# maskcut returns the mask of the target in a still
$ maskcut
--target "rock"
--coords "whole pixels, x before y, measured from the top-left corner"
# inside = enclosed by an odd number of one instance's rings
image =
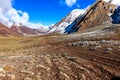
[[[5,72],[3,68],[1,66],[0,68],[0,72]]]
[[[102,46],[95,46],[96,49],[98,49],[102,48]]]
[[[31,75],[35,74],[33,72],[29,71],[22,70],[19,72],[26,74]]]
[[[100,44],[103,44],[107,41],[104,40],[99,41]]]
[[[25,78],[23,79],[25,80],[33,80],[31,78],[27,77]]]
[[[94,61],[96,61],[96,58],[91,59]]]
[[[11,71],[15,68],[11,65],[6,65],[2,68],[6,71]]]
[[[1,54],[0,57],[0,59],[2,59],[6,57],[4,54]]]
[[[75,42],[71,45],[75,47],[79,45],[77,44],[79,43]]]
[[[94,46],[98,46],[98,43],[96,42],[95,41]]]
[[[7,75],[4,73],[0,73],[0,77],[5,77]]]
[[[97,50],[94,48],[96,47],[92,47],[88,50],[93,51]]]
[[[77,61],[77,57],[67,57],[65,58],[71,61],[76,62]]]
[[[110,48],[106,48],[104,52],[104,54],[112,53],[110,52],[114,49]]]
[[[108,51],[112,51],[112,48],[107,48],[106,50]]]
[[[66,46],[68,47],[72,46],[72,43],[67,43]]]
[[[85,43],[79,42],[79,46],[83,46],[84,44]]]
[[[80,80],[86,80],[86,78],[84,74],[80,74],[80,76],[79,74]]]
[[[69,54],[65,53],[61,55],[63,56],[64,57],[65,57]]]
[[[95,46],[93,47],[92,48],[91,46],[90,51],[94,51],[102,47],[100,46]]]
[[[16,79],[15,75],[11,74],[7,74],[7,77],[11,80],[16,80]]]
[[[120,45],[118,48],[120,49]]]

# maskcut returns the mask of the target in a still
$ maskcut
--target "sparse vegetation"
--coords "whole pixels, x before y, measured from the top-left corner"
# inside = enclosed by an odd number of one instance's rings
[[[76,33],[75,34],[67,35],[47,35],[43,36],[23,37],[0,37],[0,79],[9,80],[7,79],[16,80],[37,80],[42,79],[49,80],[47,79],[55,80],[59,79],[60,80],[65,80],[63,79],[70,80],[81,80],[79,79],[86,80],[90,80],[96,79],[105,80],[107,76],[108,80],[113,76],[118,76],[114,74],[119,74],[119,64],[120,60],[119,58],[120,48],[119,50],[120,43],[119,39],[117,40],[112,37],[112,35],[110,35],[111,38],[109,39],[104,36],[100,37],[98,37],[102,39],[97,39],[97,37],[87,35],[88,34],[80,35]],[[103,54],[104,52],[111,53],[113,54]]]
[[[31,37],[32,38],[28,37],[30,38],[24,37],[1,37],[0,40],[0,51],[8,51],[20,49],[28,48],[38,46],[41,44],[40,39],[41,38]]]

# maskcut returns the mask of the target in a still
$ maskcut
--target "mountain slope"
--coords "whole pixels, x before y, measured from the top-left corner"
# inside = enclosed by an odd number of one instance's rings
[[[82,15],[85,11],[84,10],[76,9],[74,10],[70,13],[64,18],[59,22],[54,25],[48,32],[49,33],[56,32],[60,33],[64,33],[66,27],[72,23],[77,17]]]
[[[10,29],[16,33],[17,34],[22,36],[29,35],[36,35],[40,34],[36,31],[32,29],[22,25],[13,25]]]
[[[105,0],[104,1],[102,0],[98,0],[92,5],[90,6],[92,7],[88,7],[90,8],[86,10],[84,14],[84,11],[78,15],[71,19],[73,20],[69,23],[66,22],[69,21],[70,14],[73,15],[77,14],[77,12],[72,13],[72,12],[60,22],[53,26],[53,27],[49,32],[65,33],[67,33],[80,32],[93,27],[100,25],[105,24],[107,23],[112,24],[113,21],[113,23],[117,22],[115,21],[117,17],[117,21],[119,17],[118,18],[119,12],[118,14],[119,8],[117,10],[116,9],[117,6],[114,3],[113,5],[114,1],[115,0],[110,0],[106,2]],[[114,11],[116,10],[116,12]],[[80,15],[81,14],[83,15]],[[117,15],[114,15],[115,14]]]
[[[120,5],[115,11],[113,15],[111,16],[112,18],[112,23],[116,24],[120,24]]]
[[[102,1],[103,0],[99,0],[97,1],[85,12],[81,18],[82,19],[78,19],[78,17],[72,24],[74,23],[74,25],[69,25],[66,29],[66,33],[71,33],[77,31],[78,32],[92,27],[96,27],[95,26],[107,23],[111,23],[111,19],[110,15],[114,14],[114,13],[116,6],[115,5],[108,2]],[[75,30],[76,29],[78,30]]]
[[[0,23],[0,36],[4,36],[8,37],[11,36],[20,36],[18,35],[13,31],[4,25]]]

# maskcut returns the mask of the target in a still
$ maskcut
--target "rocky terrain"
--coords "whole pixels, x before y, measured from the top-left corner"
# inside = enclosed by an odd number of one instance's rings
[[[75,33],[76,34],[66,35],[48,35],[40,36],[25,38],[1,38],[0,49],[0,80],[119,80],[120,78],[120,36],[119,38],[120,31],[120,27],[113,25],[114,28],[108,27],[101,27],[101,31],[104,35],[100,34],[102,33],[96,34],[95,31],[86,33],[87,32],[81,32],[81,34]],[[109,31],[109,34],[112,34],[108,36],[108,33],[105,31]],[[5,44],[9,44],[9,46],[5,46]]]
[[[118,6],[116,9],[114,4],[111,4],[112,0],[110,2],[106,2],[102,0],[98,0],[88,9],[87,9],[85,13],[81,14],[81,12],[76,13],[76,10],[71,13],[65,18],[61,21],[54,25],[48,32],[49,34],[38,36],[39,35],[33,36],[25,36],[23,37],[23,35],[30,34],[34,34],[39,33],[40,30],[32,30],[23,26],[15,26],[11,27],[11,29],[1,24],[0,25],[0,80],[120,80],[120,34],[119,13],[120,11]],[[19,34],[22,35],[22,36],[15,36]],[[57,34],[59,33],[57,32],[62,33],[62,34]]]

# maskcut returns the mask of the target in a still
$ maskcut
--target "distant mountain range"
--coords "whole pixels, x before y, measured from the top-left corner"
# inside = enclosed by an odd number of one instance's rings
[[[21,24],[19,25],[14,25],[10,27],[10,29],[19,35],[24,36],[37,35],[45,34],[47,31],[46,29],[42,27],[39,29],[32,29]]]
[[[46,29],[41,27],[38,29],[32,29],[21,24],[17,25],[14,24],[14,25],[9,28],[1,23],[0,24],[0,36],[27,36],[40,35],[46,34],[47,30]]]

